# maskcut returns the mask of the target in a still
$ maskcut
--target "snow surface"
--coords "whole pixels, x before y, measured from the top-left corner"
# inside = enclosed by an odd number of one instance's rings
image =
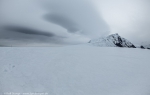
[[[16,47],[0,48],[0,95],[2,95],[7,92],[22,93],[30,93],[28,92],[36,93],[40,92],[44,93],[48,93],[48,95],[150,95],[150,51],[146,49],[142,49],[110,47],[97,47],[85,45],[76,45],[78,46],[54,47],[30,47],[26,48],[20,47]]]

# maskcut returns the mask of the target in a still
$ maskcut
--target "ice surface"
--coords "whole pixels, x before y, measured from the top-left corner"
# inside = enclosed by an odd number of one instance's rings
[[[76,45],[78,46],[55,47],[27,47],[29,48],[18,47],[0,48],[0,95],[6,92],[27,93],[31,92],[35,93],[36,92],[41,92],[48,93],[48,95],[150,95],[150,51],[146,49],[141,49],[110,47],[97,47],[85,45]]]

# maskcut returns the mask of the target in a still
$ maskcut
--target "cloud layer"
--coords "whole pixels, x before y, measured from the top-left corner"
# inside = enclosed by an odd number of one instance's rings
[[[51,37],[55,36],[53,33],[40,31],[38,30],[31,29],[23,27],[17,27],[19,26],[16,27],[12,26],[8,26],[3,28],[7,31],[9,31],[16,32],[26,34],[35,35],[39,35]]]
[[[16,36],[22,35],[26,35],[27,39],[32,38],[32,37],[27,37],[26,33],[29,36],[33,36],[33,41],[36,35],[35,44],[37,41],[37,37],[42,36],[48,36],[49,38],[45,37],[45,39],[53,38],[58,40],[59,39],[62,45],[63,44],[72,44],[83,43],[88,42],[90,38],[92,38],[100,36],[109,34],[108,29],[109,31],[109,28],[106,23],[103,19],[95,9],[90,1],[84,0],[62,0],[64,1],[56,0],[14,0],[13,2],[9,0],[2,0],[2,5],[0,11],[1,15],[0,20],[1,20],[0,25],[0,34],[3,34],[3,37],[0,39],[8,38],[8,34],[9,35],[9,39],[4,39],[7,40],[11,40],[15,38],[16,37],[15,35],[11,35],[9,34],[10,32],[16,34],[18,35]],[[17,37],[21,39],[18,40],[23,40],[26,38]],[[55,41],[53,41],[57,43],[54,44],[61,44]],[[50,40],[48,44],[52,43]],[[45,40],[43,40],[43,43],[45,43]],[[41,41],[42,43],[42,39],[39,38]]]
[[[43,18],[51,23],[53,23],[63,27],[63,28],[67,29],[67,31],[72,33],[76,32],[80,30],[78,26],[76,25],[78,24],[76,24],[71,20],[67,18],[62,16],[63,15],[55,14],[48,14],[44,16],[45,17]]]

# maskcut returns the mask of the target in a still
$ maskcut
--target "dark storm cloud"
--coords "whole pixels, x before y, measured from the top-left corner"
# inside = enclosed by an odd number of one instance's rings
[[[21,27],[10,26],[6,26],[5,25],[4,30],[9,31],[21,33],[26,34],[35,35],[39,35],[51,37],[56,36],[52,33],[46,32],[33,29],[29,28]]]
[[[57,14],[53,14],[55,13],[51,14],[48,14],[44,16],[44,20],[45,19],[50,22],[53,23],[54,23],[63,27],[69,31],[67,32],[72,32],[70,33],[76,32],[80,30],[76,24],[75,23],[75,22],[64,16]]]

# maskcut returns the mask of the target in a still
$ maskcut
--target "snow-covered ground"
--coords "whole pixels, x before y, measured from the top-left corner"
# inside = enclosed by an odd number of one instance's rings
[[[10,95],[7,93],[21,93],[19,94],[26,93],[48,93],[48,95],[150,95],[150,50],[142,49],[110,47],[97,47],[85,45],[76,45],[78,46],[54,47],[30,47],[26,48],[20,47],[16,47],[0,48],[0,95]],[[32,94],[25,94],[30,95]]]

